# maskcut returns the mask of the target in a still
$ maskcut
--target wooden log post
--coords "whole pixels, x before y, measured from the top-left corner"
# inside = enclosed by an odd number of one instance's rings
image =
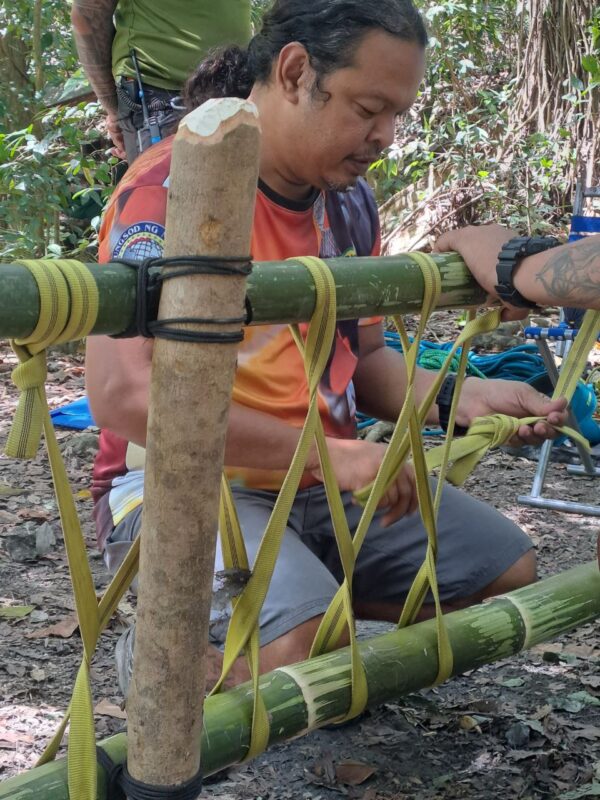
[[[155,786],[178,786],[196,775],[199,768],[206,655],[218,518],[219,489],[227,422],[237,354],[236,343],[193,343],[157,338],[154,347],[147,440],[134,671],[128,705],[129,756],[128,769],[133,778]],[[173,147],[166,225],[165,256],[204,255],[245,258],[249,254],[258,173],[259,125],[255,106],[245,101],[229,98],[209,101],[182,120]],[[187,317],[234,318],[244,315],[245,277],[224,275],[191,275],[164,281],[158,320]],[[210,325],[179,323],[175,327],[213,332],[241,330],[241,324]]]

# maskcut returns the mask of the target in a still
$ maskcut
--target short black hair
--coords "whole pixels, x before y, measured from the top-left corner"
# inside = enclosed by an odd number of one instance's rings
[[[366,34],[374,30],[381,30],[404,41],[427,47],[428,38],[423,19],[411,0],[276,0],[264,17],[261,29],[252,39],[247,50],[233,46],[215,51],[206,58],[189,78],[184,89],[184,100],[189,111],[209,98],[231,96],[247,98],[255,82],[268,82],[273,64],[283,47],[292,42],[298,42],[304,46],[316,75],[317,88],[322,77],[336,70],[350,65],[359,43]]]

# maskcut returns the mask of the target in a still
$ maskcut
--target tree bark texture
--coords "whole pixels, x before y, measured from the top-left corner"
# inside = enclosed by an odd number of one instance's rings
[[[585,55],[600,58],[600,43],[594,35],[592,23],[598,12],[597,0],[526,0],[521,11],[524,21],[516,84],[516,96],[511,119],[511,130],[545,133],[561,145],[562,153],[556,153],[568,160],[574,154],[570,177],[572,184],[578,176],[588,185],[600,184],[600,88],[593,88],[593,75],[582,66]]]
[[[157,786],[174,786],[185,782],[198,773],[206,656],[217,530],[219,495],[229,405],[237,355],[237,343],[199,343],[157,338],[154,346],[147,440],[134,669],[128,707],[130,751],[127,768],[135,779]],[[165,257],[193,255],[244,258],[249,254],[258,171],[259,126],[254,106],[244,100],[228,99],[209,101],[183,119],[174,143],[167,210]],[[164,281],[158,318],[244,318],[245,276],[203,275],[177,277]],[[240,331],[241,323],[210,325],[187,322],[174,324],[176,328],[210,331]]]

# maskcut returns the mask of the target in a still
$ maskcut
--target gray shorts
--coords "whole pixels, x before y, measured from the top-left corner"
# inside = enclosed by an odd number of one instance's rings
[[[261,644],[267,644],[302,623],[325,612],[343,577],[324,487],[319,486],[298,492],[293,505],[272,580],[260,616]],[[471,596],[493,582],[532,547],[530,539],[513,523],[491,507],[450,486],[444,486],[438,529],[438,578],[441,600],[454,601]],[[428,540],[418,512],[400,520],[388,528],[381,528],[377,514],[366,537],[355,567],[353,593],[355,601],[402,604],[425,555]],[[277,496],[276,493],[234,487],[233,491],[249,558],[252,564]],[[118,524],[107,542],[104,557],[110,572],[115,571],[139,530],[141,519],[141,505]],[[226,629],[221,616],[214,612],[211,616],[211,639],[218,647],[223,645]],[[351,532],[356,529],[362,509],[353,504],[350,492],[342,494]],[[221,550],[218,545],[215,570],[223,569]]]

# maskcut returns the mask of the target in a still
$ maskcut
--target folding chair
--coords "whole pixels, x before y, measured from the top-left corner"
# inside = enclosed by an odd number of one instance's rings
[[[560,325],[556,328],[546,328],[532,327],[525,328],[525,336],[535,339],[545,364],[547,373],[554,387],[558,379],[559,371],[547,341],[558,342],[557,353],[564,361],[571,347],[584,312],[580,309],[561,309]],[[547,441],[541,446],[538,464],[530,493],[518,496],[518,502],[528,506],[600,517],[600,506],[589,504],[548,498],[543,496],[544,485],[549,464],[553,445],[553,441]],[[600,187],[586,187],[582,181],[577,181],[573,207],[574,215],[572,219],[569,241],[574,241],[588,235],[600,234],[600,215],[587,216],[582,213],[588,200],[600,199]],[[568,473],[600,478],[600,468],[595,467],[592,457],[579,443],[575,444],[582,464],[567,465]],[[580,430],[576,417],[570,407],[568,424],[576,430]]]

